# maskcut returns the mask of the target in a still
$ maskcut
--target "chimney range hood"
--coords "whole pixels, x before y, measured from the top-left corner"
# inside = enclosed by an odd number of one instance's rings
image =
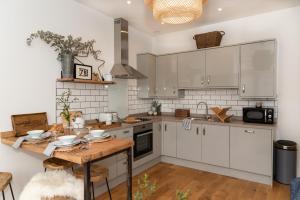
[[[114,62],[113,69],[112,67],[111,73],[114,78],[125,79],[142,79],[147,78],[146,76],[139,72],[128,64],[128,21],[122,18],[119,18],[114,20],[114,58],[115,56]]]

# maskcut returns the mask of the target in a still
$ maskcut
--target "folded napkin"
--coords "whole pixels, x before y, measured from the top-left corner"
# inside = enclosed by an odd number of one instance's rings
[[[51,144],[50,142],[44,151],[43,154],[49,157],[51,157],[53,153],[57,147],[55,144],[55,142],[51,142]]]
[[[190,130],[191,129],[192,119],[193,118],[185,118],[187,119],[183,119],[182,126],[185,130]]]
[[[20,137],[15,141],[15,143],[13,144],[13,148],[18,149],[24,141],[28,140],[30,139],[28,135]],[[47,138],[51,136],[51,132],[46,132],[42,134],[40,138],[37,139],[43,139]]]
[[[26,138],[26,136],[22,136],[24,137],[19,137],[12,146],[13,148],[18,149],[25,140]]]

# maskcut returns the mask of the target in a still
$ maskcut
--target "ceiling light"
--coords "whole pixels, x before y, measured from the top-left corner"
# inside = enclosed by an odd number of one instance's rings
[[[129,6],[132,2],[131,0],[127,0],[126,2]]]
[[[150,6],[153,12],[153,16],[158,20],[165,23],[172,24],[181,24],[190,22],[197,19],[202,15],[203,9],[203,4],[208,0],[153,0],[144,0],[147,5]]]
[[[162,20],[161,24],[163,25],[164,23]]]
[[[216,9],[220,12],[224,9],[221,8]]]

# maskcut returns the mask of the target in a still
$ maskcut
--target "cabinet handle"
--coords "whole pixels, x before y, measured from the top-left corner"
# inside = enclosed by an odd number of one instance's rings
[[[129,130],[125,131],[123,131],[124,134],[128,134],[129,132]]]
[[[242,92],[245,93],[245,85],[243,85],[242,88]]]
[[[167,124],[165,124],[165,128],[164,126],[165,131],[167,131]]]
[[[203,134],[205,137],[206,131],[205,126],[203,129]]]
[[[208,85],[210,84],[210,76],[209,74],[207,81]]]
[[[125,161],[124,160],[123,165],[127,165],[127,161]]]
[[[197,135],[199,135],[199,127],[197,127],[196,132]]]
[[[160,123],[159,125],[159,131],[163,130],[162,129],[162,125]]]
[[[255,132],[256,131],[250,130],[244,130],[245,133],[254,134]]]

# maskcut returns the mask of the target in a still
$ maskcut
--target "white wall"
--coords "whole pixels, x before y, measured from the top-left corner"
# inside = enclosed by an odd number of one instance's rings
[[[34,40],[31,47],[26,46],[26,39],[31,33],[41,29],[48,30],[65,35],[81,36],[84,40],[95,39],[97,44],[94,46],[102,51],[101,57],[107,62],[102,72],[109,72],[114,61],[114,30],[113,19],[93,10],[83,6],[71,0],[28,0],[24,1],[20,0],[1,0],[0,13],[0,22],[1,26],[0,37],[0,55],[1,65],[0,92],[1,96],[0,105],[0,131],[12,130],[10,116],[14,114],[40,112],[47,112],[49,123],[55,122],[55,100],[56,80],[60,75],[60,65],[56,58],[56,53],[48,46],[39,40]],[[43,170],[41,162],[43,158],[34,154],[24,153],[14,150],[10,147],[0,144],[0,171],[9,171],[13,173],[13,186],[17,196],[20,192],[22,188],[32,175]],[[130,62],[135,62],[135,53],[141,52],[145,49],[148,51],[152,50],[152,38],[134,29],[130,28],[130,45],[132,49],[130,52]],[[95,66],[99,64],[92,59],[82,59],[88,64]],[[7,197],[9,198],[9,194],[7,191]]]
[[[278,138],[295,140],[300,146],[300,129],[299,118],[300,108],[299,104],[300,96],[300,78],[300,36],[300,7],[297,7],[288,9],[249,17],[215,24],[196,28],[184,31],[162,35],[155,38],[154,43],[154,53],[159,54],[196,49],[195,42],[192,38],[194,34],[217,30],[222,30],[226,32],[222,42],[223,46],[224,45],[272,38],[276,38],[278,43],[278,62],[277,66],[278,78],[277,88],[278,92]],[[300,175],[300,165],[299,160],[300,154],[298,154],[298,175]]]

